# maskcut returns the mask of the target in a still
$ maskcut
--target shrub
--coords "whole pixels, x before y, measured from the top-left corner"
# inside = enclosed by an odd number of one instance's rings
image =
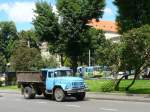
[[[115,82],[113,80],[110,80],[106,81],[106,82],[102,84],[101,89],[102,92],[110,92],[114,90]]]

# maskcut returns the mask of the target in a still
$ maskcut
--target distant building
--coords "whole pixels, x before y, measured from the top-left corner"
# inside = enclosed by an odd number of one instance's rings
[[[41,53],[42,58],[47,60],[51,58],[51,57],[55,57],[57,62],[59,65],[60,67],[61,65],[60,60],[60,56],[58,55],[54,55],[50,54],[49,50],[48,49],[48,42],[42,42],[40,47]]]
[[[106,39],[112,40],[114,42],[119,42],[120,40],[120,35],[118,34],[117,27],[116,23],[111,21],[98,20],[98,21],[95,19],[91,19],[93,20],[89,21],[88,25],[100,30],[102,30],[106,33],[105,34]]]
[[[40,47],[41,51],[41,54],[42,58],[47,59],[49,59],[51,56],[49,51],[48,50],[48,43],[47,42],[43,42],[43,44],[42,42]]]

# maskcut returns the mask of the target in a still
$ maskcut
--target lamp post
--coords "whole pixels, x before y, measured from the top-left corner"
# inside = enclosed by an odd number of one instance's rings
[[[89,48],[89,66],[91,66],[91,52]]]

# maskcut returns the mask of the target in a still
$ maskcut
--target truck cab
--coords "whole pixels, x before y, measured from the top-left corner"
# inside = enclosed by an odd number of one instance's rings
[[[42,77],[44,77],[44,81],[46,88],[46,94],[52,94],[56,101],[63,101],[66,95],[67,96],[73,96],[77,98],[79,100],[83,100],[85,96],[85,91],[86,87],[83,79],[78,77],[73,77],[72,74],[72,70],[69,68],[56,68],[54,69],[42,69]]]

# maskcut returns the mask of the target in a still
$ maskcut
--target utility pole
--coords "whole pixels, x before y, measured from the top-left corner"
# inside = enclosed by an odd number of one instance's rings
[[[91,58],[90,60],[91,56],[91,52],[89,48],[89,66],[91,66]]]

